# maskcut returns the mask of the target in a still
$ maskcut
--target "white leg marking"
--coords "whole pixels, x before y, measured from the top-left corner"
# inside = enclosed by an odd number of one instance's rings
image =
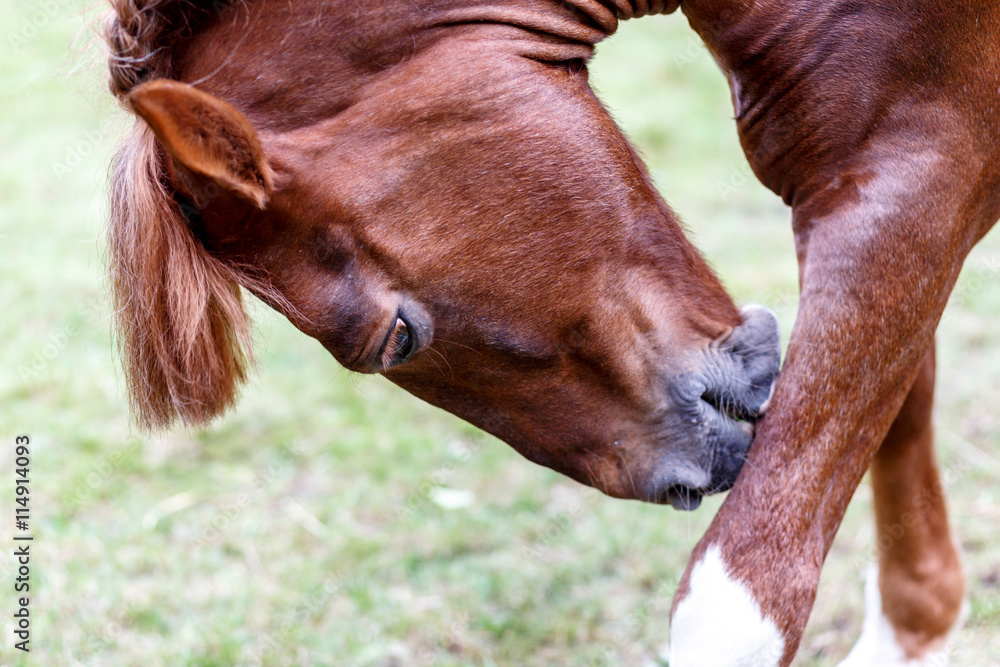
[[[763,616],[759,606],[745,587],[728,575],[719,548],[713,545],[692,571],[688,595],[679,604],[671,622],[669,663],[671,667],[777,667],[784,652],[785,641],[773,622]]]
[[[903,649],[899,646],[894,629],[883,613],[878,581],[878,568],[873,563],[866,572],[865,593],[865,618],[861,636],[852,651],[838,667],[945,667],[948,663],[947,651],[934,652],[918,660],[907,660]]]

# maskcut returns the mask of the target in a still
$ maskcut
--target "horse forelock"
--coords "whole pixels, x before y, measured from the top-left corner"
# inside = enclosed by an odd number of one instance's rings
[[[140,425],[146,428],[165,427],[178,418],[188,424],[201,424],[222,412],[233,403],[239,384],[245,379],[250,355],[250,334],[239,285],[247,280],[236,270],[210,255],[192,233],[163,176],[162,158],[151,129],[138,122],[115,158],[111,178],[111,199],[108,246],[111,289],[115,308],[115,326],[131,404]]]

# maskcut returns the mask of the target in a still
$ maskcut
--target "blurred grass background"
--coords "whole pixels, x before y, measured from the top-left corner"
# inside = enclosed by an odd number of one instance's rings
[[[257,306],[259,370],[236,411],[208,429],[137,438],[130,425],[111,348],[102,256],[105,167],[127,120],[105,93],[102,53],[86,23],[95,13],[86,3],[0,1],[0,148],[0,340],[0,411],[2,515],[0,519],[1,665],[655,665],[664,663],[671,595],[690,551],[722,500],[715,497],[695,514],[609,499],[525,461],[504,445],[382,381],[347,374],[316,344],[262,306]],[[681,16],[632,22],[599,50],[591,80],[645,156],[660,187],[739,302],[764,302],[779,313],[786,341],[796,309],[796,271],[788,211],[753,179],[738,147],[725,81]],[[994,233],[971,256],[940,330],[937,420],[954,524],[966,554],[971,592],[969,618],[953,648],[954,665],[995,665],[1000,654],[1000,457],[1000,234]],[[857,638],[862,620],[862,574],[875,549],[869,489],[860,487],[832,551],[797,665],[835,665]],[[11,648],[13,436],[24,431],[33,436],[32,659]]]

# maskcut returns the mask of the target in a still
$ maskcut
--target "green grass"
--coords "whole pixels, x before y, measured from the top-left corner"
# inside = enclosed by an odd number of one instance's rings
[[[25,431],[33,436],[33,651],[28,662],[11,650],[11,526],[7,512],[0,523],[0,665],[655,665],[668,637],[668,608],[677,576],[722,499],[714,498],[695,514],[607,498],[520,459],[511,449],[378,379],[354,377],[284,321],[258,306],[259,370],[236,411],[210,428],[140,438],[131,430],[111,349],[101,244],[107,159],[126,122],[105,93],[100,52],[80,30],[87,15],[83,2],[59,3],[51,14],[31,3],[0,0],[5,26],[0,37],[0,248],[0,341],[1,487],[13,487],[12,436]],[[752,179],[738,146],[723,78],[680,17],[634,22],[600,49],[592,80],[645,155],[660,186],[740,302],[764,302],[779,312],[786,338],[795,314],[796,272],[788,210]],[[1000,654],[1000,568],[996,543],[1000,514],[1000,330],[1000,236],[993,234],[972,255],[941,329],[938,422],[956,532],[963,542],[971,585],[970,616],[953,652],[956,665],[988,665]],[[849,650],[861,627],[861,572],[873,549],[869,489],[861,487],[832,550],[798,665],[832,665]],[[440,488],[466,492],[471,505],[450,511],[440,506]]]

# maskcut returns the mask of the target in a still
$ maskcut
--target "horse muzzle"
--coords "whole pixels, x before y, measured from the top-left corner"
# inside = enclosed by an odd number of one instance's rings
[[[710,344],[694,370],[672,383],[669,416],[658,438],[663,454],[644,485],[643,494],[652,502],[668,504],[677,509],[692,510],[698,507],[703,496],[728,490],[736,480],[754,436],[756,422],[762,419],[769,403],[780,365],[780,339],[777,319],[771,311],[761,306],[747,306],[741,311],[745,321],[727,336]]]

